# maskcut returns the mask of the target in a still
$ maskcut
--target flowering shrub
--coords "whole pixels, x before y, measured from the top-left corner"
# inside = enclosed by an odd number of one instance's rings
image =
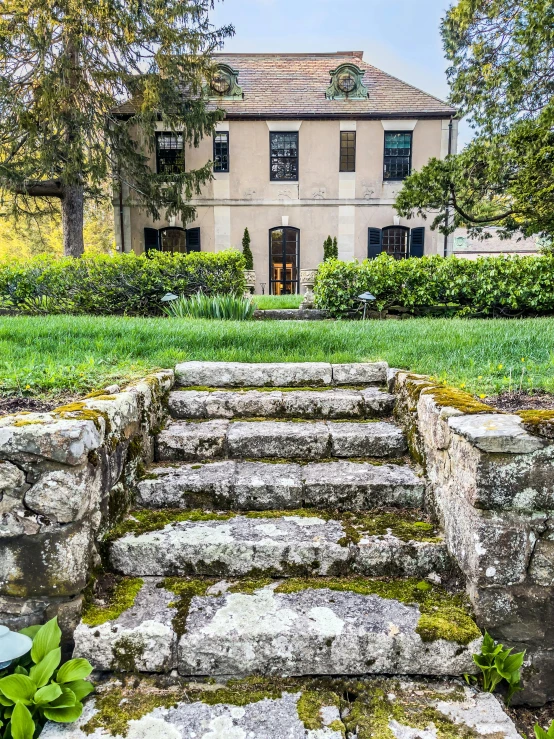
[[[419,315],[502,316],[540,315],[554,312],[554,256],[480,258],[474,261],[452,257],[432,256],[399,260],[382,253],[377,259],[360,262],[342,262],[335,259],[322,263],[318,270],[314,291],[317,308],[328,310],[334,317],[344,317],[361,310],[358,296],[365,292],[371,292],[376,298],[373,308],[378,311]]]

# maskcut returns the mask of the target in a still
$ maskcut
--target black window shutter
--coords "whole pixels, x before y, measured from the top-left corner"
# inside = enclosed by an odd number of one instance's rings
[[[382,249],[382,230],[377,228],[368,228],[368,259],[374,259],[381,253]]]
[[[425,231],[425,227],[420,227],[411,229],[410,252],[410,257],[423,257],[424,253]]]
[[[197,228],[187,229],[186,234],[186,245],[187,253],[194,252],[201,252],[200,228],[198,226]]]
[[[146,253],[152,250],[159,250],[159,233],[157,229],[151,228],[144,228],[144,248]]]

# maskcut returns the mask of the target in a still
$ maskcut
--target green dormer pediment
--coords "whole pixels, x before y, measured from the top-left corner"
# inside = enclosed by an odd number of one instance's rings
[[[239,71],[226,64],[218,64],[216,71],[206,87],[206,92],[210,98],[219,99],[235,99],[243,97],[242,89],[238,84]]]
[[[335,69],[330,71],[331,79],[331,85],[327,88],[326,95],[326,99],[367,99],[368,95],[368,91],[363,82],[364,71],[360,69],[357,65],[349,63],[344,63]]]

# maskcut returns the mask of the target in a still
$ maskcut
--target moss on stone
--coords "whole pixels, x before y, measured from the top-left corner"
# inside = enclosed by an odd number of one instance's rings
[[[522,420],[524,428],[530,433],[550,439],[554,439],[554,410],[541,410],[536,409],[532,410],[526,410],[515,412]]]
[[[144,655],[144,645],[139,635],[134,635],[130,636],[122,636],[115,642],[112,648],[112,655],[111,670],[118,672],[123,672],[134,673],[138,672],[137,661]]]
[[[172,509],[160,510],[145,510],[132,511],[129,517],[114,527],[106,536],[104,541],[110,541],[121,537],[127,534],[133,534],[137,536],[149,532],[163,529],[168,525],[184,521],[192,522],[218,520],[225,521],[237,515],[237,513],[231,512],[220,513],[214,512],[208,512],[198,509],[185,511]]]
[[[134,605],[136,598],[142,587],[144,581],[140,578],[126,578],[117,583],[110,595],[108,601],[105,605],[99,605],[93,602],[87,602],[84,607],[82,617],[82,622],[89,626],[97,626],[116,619],[124,612],[129,609]]]
[[[11,424],[15,427],[22,427],[34,425],[43,425],[45,421],[39,420],[19,420]]]
[[[251,594],[268,586],[274,581],[272,577],[266,577],[256,578],[250,577],[248,578],[243,578],[238,581],[234,581],[230,586],[228,592],[235,593]]]
[[[345,530],[345,536],[338,542],[347,547],[350,543],[357,544],[365,536],[383,536],[390,534],[405,542],[414,541],[433,543],[439,543],[441,539],[434,524],[427,521],[418,520],[417,514],[410,511],[397,511],[384,513],[379,511],[362,513],[344,512],[340,513],[337,517],[341,522]]]
[[[396,720],[400,724],[422,730],[428,729],[430,724],[436,728],[438,739],[468,739],[478,734],[466,726],[456,724],[434,708],[431,702],[437,700],[463,700],[463,689],[446,693],[438,693],[421,685],[413,686],[417,690],[417,694],[393,679],[369,683],[359,682],[350,684],[348,693],[356,697],[349,705],[349,711],[344,713],[344,722],[348,732],[356,732],[357,739],[395,739],[395,735],[390,727],[391,720]]]
[[[425,389],[422,394],[427,394],[432,395],[436,404],[441,407],[451,407],[466,414],[498,413],[498,410],[477,400],[470,394],[454,388],[445,386],[436,386],[430,389]]]
[[[376,595],[383,598],[395,600],[410,605],[418,606],[421,614],[416,631],[421,637],[423,641],[430,642],[443,639],[465,645],[480,637],[480,632],[472,617],[467,599],[464,594],[451,594],[442,588],[414,578],[390,580],[382,580],[366,578],[293,578],[283,582],[276,588],[275,593],[295,593],[307,589],[328,588],[332,590],[344,592],[353,592],[363,595]]]
[[[321,709],[325,707],[335,706],[338,709],[340,705],[340,700],[338,695],[328,690],[304,690],[297,703],[297,710],[299,718],[306,729],[315,731],[325,728],[322,718]],[[343,730],[343,724],[339,721],[340,727],[336,730]]]
[[[101,419],[104,419],[104,426],[105,434],[108,435],[111,431],[111,425],[108,414],[104,412],[88,408],[85,402],[77,402],[56,408],[52,413],[62,419],[71,420],[89,420],[93,422],[99,431],[102,431]]]
[[[186,623],[192,600],[194,596],[205,596],[209,587],[215,584],[216,580],[173,578],[166,578],[156,586],[162,588],[176,595],[178,599],[170,603],[169,607],[176,609],[176,614],[172,620],[172,624],[175,632],[179,638],[186,632]]]

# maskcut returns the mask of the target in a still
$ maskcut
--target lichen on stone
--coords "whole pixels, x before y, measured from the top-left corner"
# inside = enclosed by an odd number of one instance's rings
[[[186,632],[186,624],[192,600],[195,596],[205,596],[208,588],[215,584],[216,580],[200,579],[191,579],[168,577],[159,583],[158,587],[162,588],[171,592],[177,596],[177,600],[170,603],[168,607],[176,609],[176,613],[172,620],[173,629],[179,638]]]
[[[237,515],[233,512],[218,513],[195,509],[186,511],[169,509],[161,510],[152,510],[146,509],[132,512],[129,517],[114,527],[106,536],[105,541],[110,541],[121,537],[127,534],[133,534],[137,536],[148,532],[160,530],[171,524],[186,521],[194,522],[218,520],[227,520]]]
[[[101,605],[91,599],[86,601],[83,609],[82,622],[89,626],[97,626],[116,619],[124,612],[129,609],[134,605],[136,598],[142,587],[144,581],[140,578],[125,578],[116,583],[105,604]]]
[[[467,415],[487,413],[499,413],[496,409],[477,400],[470,394],[451,387],[437,385],[423,389],[421,394],[432,395],[434,402],[440,407],[451,407]]]
[[[416,631],[424,641],[431,642],[441,639],[455,642],[465,646],[482,635],[472,617],[467,599],[464,594],[450,594],[445,589],[414,578],[389,580],[382,580],[358,577],[352,578],[292,578],[279,584],[275,593],[294,593],[307,589],[328,588],[335,591],[354,592],[363,595],[376,595],[382,598],[396,600],[405,604],[418,606],[421,614]]]
[[[52,413],[62,419],[71,420],[89,420],[93,422],[98,430],[102,431],[102,425],[100,419],[104,419],[104,425],[106,436],[111,432],[111,425],[108,414],[104,412],[92,409],[87,407],[86,403],[81,401],[61,406],[53,410]]]

